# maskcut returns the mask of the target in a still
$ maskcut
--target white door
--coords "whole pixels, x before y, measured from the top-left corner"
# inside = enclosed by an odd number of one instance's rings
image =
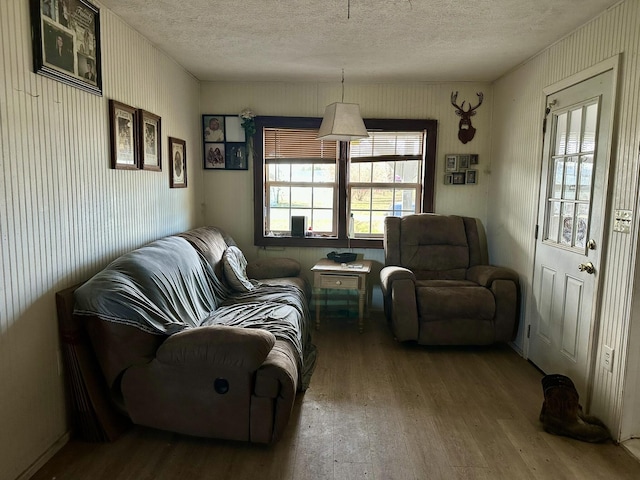
[[[550,108],[544,142],[534,277],[534,312],[529,334],[529,359],[546,373],[558,373],[566,375],[572,379],[581,397],[586,399],[588,395],[590,357],[594,338],[594,319],[599,279],[603,277],[600,269],[603,242],[607,181],[611,131],[613,71],[610,70],[547,97]]]

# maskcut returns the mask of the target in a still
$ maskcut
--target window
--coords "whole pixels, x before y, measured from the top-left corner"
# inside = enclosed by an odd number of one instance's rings
[[[433,211],[433,198],[437,125],[436,120],[364,120],[371,137],[349,143],[317,140],[317,131],[321,122],[321,118],[293,117],[256,117],[256,126],[254,164],[254,241],[255,245],[357,247],[382,248],[384,217],[391,215],[401,216],[413,213]],[[291,237],[291,216],[305,216],[313,235],[305,238]],[[347,239],[350,214],[354,214],[355,238]]]

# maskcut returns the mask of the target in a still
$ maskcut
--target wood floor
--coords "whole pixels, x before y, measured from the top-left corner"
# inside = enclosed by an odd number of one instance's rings
[[[292,419],[283,439],[271,447],[186,437],[137,427],[116,442],[108,444],[69,443],[34,476],[33,480],[196,479],[377,479],[492,479],[640,479],[640,463],[621,447],[610,444],[595,445],[544,433],[537,419],[542,402],[541,373],[507,347],[475,348],[430,348],[395,343],[379,312],[370,319],[363,334],[357,334],[357,319],[345,317],[324,320],[314,339],[319,351],[317,367],[309,390],[298,397]]]

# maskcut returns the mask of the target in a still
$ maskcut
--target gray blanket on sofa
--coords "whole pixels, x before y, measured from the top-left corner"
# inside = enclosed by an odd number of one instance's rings
[[[303,291],[296,286],[262,285],[250,292],[244,293],[231,292],[216,276],[211,267],[185,239],[176,236],[163,238],[121,256],[75,291],[75,313],[81,315],[96,315],[103,319],[135,327],[149,333],[159,335],[171,335],[188,328],[217,324],[264,329],[273,333],[276,338],[290,342],[298,352],[301,389],[308,387],[315,360],[315,347],[312,343],[308,322],[309,315]]]

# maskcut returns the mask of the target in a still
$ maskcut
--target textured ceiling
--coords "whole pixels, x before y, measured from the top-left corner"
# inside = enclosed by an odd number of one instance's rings
[[[103,4],[202,81],[232,80],[283,81],[337,81],[344,67],[346,81],[390,82],[405,81],[492,81],[618,2],[616,0],[185,0],[99,0]]]

